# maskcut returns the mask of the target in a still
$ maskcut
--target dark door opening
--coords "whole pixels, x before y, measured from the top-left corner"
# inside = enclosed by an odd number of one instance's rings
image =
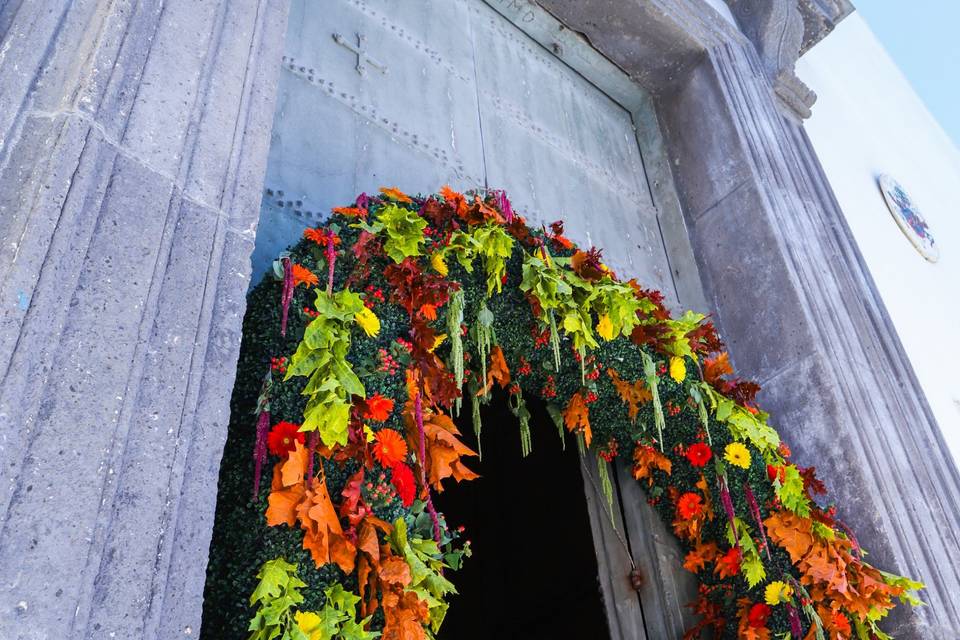
[[[609,638],[576,442],[569,434],[564,451],[556,428],[541,402],[530,401],[533,452],[525,459],[521,455],[518,420],[510,413],[505,398],[500,397],[483,409],[482,460],[471,465],[482,477],[474,481],[451,486],[433,499],[452,527],[464,525],[473,550],[473,557],[465,559],[464,567],[451,576],[460,594],[450,599],[450,608],[439,635],[440,640],[504,639]],[[469,402],[457,423],[467,442],[472,438]]]

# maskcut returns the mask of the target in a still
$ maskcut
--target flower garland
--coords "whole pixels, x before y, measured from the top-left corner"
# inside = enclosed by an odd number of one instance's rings
[[[290,351],[273,354],[258,405],[258,420],[276,420],[266,436],[261,423],[252,439],[254,463],[246,468],[247,495],[262,495],[246,507],[284,536],[276,546],[284,554],[245,570],[252,584],[250,638],[418,640],[433,637],[442,623],[454,586],[447,577],[471,552],[435,509],[430,496],[447,482],[475,479],[467,459],[478,454],[465,444],[452,418],[469,402],[478,444],[482,434],[479,407],[501,389],[519,421],[518,434],[525,455],[534,445],[524,398],[544,400],[562,438],[572,434],[584,455],[595,456],[603,479],[615,458],[628,456],[636,479],[686,550],[683,566],[700,578],[699,596],[691,606],[701,618],[686,639],[711,628],[717,638],[889,638],[877,624],[900,601],[916,605],[917,582],[871,567],[851,532],[819,498],[826,490],[811,468],[798,467],[755,401],[758,385],[736,378],[710,320],[693,312],[672,318],[659,293],[617,278],[596,249],[582,250],[564,236],[562,223],[530,229],[502,191],[464,195],[444,187],[439,195],[413,198],[393,188],[335,210],[325,228],[309,229],[252,295],[249,314],[266,316],[264,330],[243,347],[286,333]],[[267,449],[275,462],[268,491],[257,482]],[[219,550],[216,532],[211,566],[228,562]],[[229,516],[221,498],[217,532]],[[257,395],[252,386],[237,384],[239,396]],[[257,360],[241,357],[241,374]]]

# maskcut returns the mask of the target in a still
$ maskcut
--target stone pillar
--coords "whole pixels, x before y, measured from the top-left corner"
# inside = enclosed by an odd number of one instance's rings
[[[286,19],[285,0],[47,0],[0,3],[0,440],[0,636],[4,638],[177,638],[198,634],[206,559],[217,489],[216,482],[237,355]]]

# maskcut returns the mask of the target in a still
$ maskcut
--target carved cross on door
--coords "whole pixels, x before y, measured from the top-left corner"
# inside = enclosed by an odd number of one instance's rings
[[[368,63],[382,73],[386,74],[388,70],[387,66],[379,62],[367,54],[365,46],[366,38],[363,34],[356,33],[357,42],[356,46],[351,43],[339,33],[334,33],[333,38],[336,43],[353,52],[357,57],[356,71],[361,75],[365,75]]]

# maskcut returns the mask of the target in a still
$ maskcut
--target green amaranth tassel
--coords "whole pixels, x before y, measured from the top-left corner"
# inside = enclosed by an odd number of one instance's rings
[[[477,344],[478,355],[480,359],[482,371],[481,385],[485,385],[487,378],[487,361],[489,357],[492,346],[495,341],[495,335],[493,327],[494,316],[483,301],[477,315],[477,321],[474,331]],[[489,396],[489,390],[485,395]]]
[[[482,422],[480,410],[481,399],[476,396],[475,393],[470,393],[471,401],[473,430],[477,441],[478,457],[482,461],[482,449],[481,440]]]
[[[612,482],[609,473],[609,468],[608,464],[598,453],[597,458],[600,482],[602,491],[607,503],[608,511],[613,528],[616,529],[616,524],[614,516],[613,505],[614,498]]]
[[[554,404],[548,404],[547,409],[548,413],[553,420],[558,430],[558,434],[561,440],[562,450],[565,451],[565,434],[562,413],[559,407]]]
[[[464,381],[464,363],[463,344],[461,332],[461,325],[463,321],[463,314],[465,303],[464,293],[462,289],[458,289],[451,294],[447,312],[447,334],[451,342],[450,365],[455,377],[457,387],[462,390]],[[462,403],[462,396],[455,399],[454,415],[459,416]]]
[[[532,450],[532,443],[529,423],[531,415],[524,401],[521,393],[510,393],[508,401],[508,405],[511,411],[518,419],[520,423],[520,435],[522,456],[527,457]]]
[[[560,372],[560,340],[554,316],[553,310],[549,310],[548,314],[551,334],[550,339],[555,361],[555,371]]]
[[[696,401],[700,420],[703,426],[707,436],[708,443],[712,448],[712,440],[709,427],[709,419],[708,414],[704,400],[703,395],[697,385],[690,385],[690,396]]]
[[[652,359],[645,351],[641,351],[644,367],[644,372],[647,385],[651,393],[654,413],[654,419],[658,434],[658,439],[661,452],[664,452],[663,432],[665,425],[665,421],[658,389],[658,379],[656,375],[656,368]]]
[[[581,385],[586,386],[585,372],[585,368],[586,348],[581,345],[577,350],[578,353],[581,371]]]

